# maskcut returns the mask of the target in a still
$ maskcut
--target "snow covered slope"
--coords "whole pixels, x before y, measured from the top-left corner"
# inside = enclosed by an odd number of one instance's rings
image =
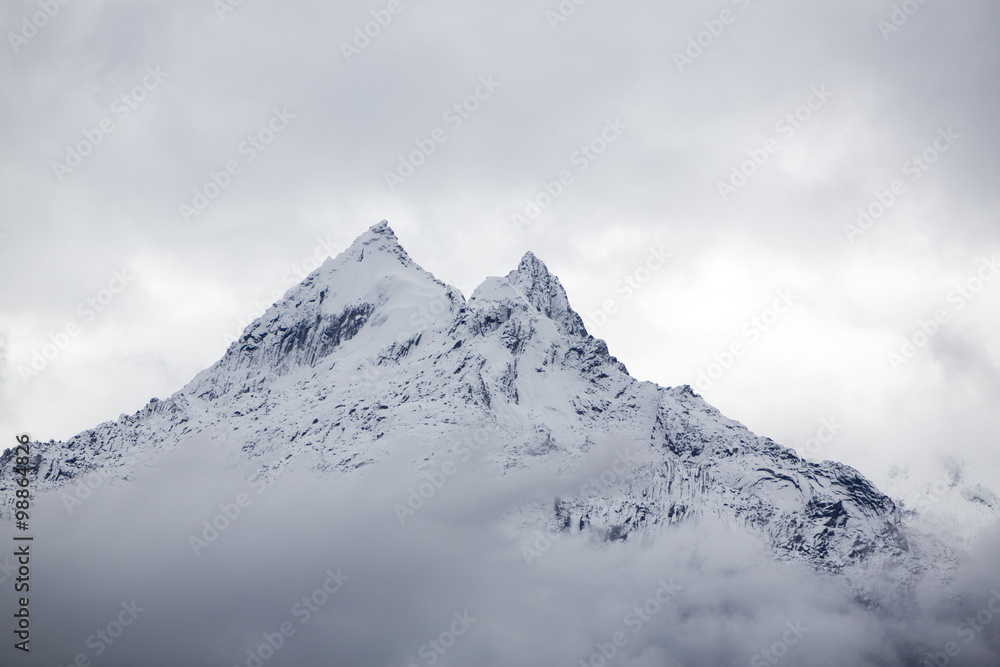
[[[666,388],[632,378],[603,342],[589,335],[557,278],[530,251],[507,276],[486,279],[468,300],[410,260],[385,221],[360,236],[347,250],[321,266],[248,327],[217,362],[168,399],[152,401],[141,411],[82,433],[68,441],[42,445],[33,460],[38,490],[53,490],[100,472],[120,484],[194,434],[206,439],[217,462],[232,469],[254,462],[266,464],[265,477],[293,464],[331,477],[366,474],[365,467],[402,455],[415,470],[426,470],[445,457],[468,457],[470,437],[488,467],[498,478],[516,470],[536,470],[552,475],[551,499],[531,498],[504,516],[521,527],[589,533],[597,541],[652,539],[665,527],[704,516],[716,516],[737,530],[748,530],[768,540],[778,558],[804,559],[823,571],[846,573],[854,581],[875,570],[908,582],[930,570],[948,571],[953,555],[933,538],[906,527],[894,502],[852,469],[834,462],[810,463],[720,414],[687,386]],[[0,485],[5,520],[11,516],[12,451],[0,458]],[[594,460],[607,463],[590,475]]]

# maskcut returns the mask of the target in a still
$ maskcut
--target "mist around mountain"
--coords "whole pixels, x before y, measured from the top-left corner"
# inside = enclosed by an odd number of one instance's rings
[[[220,360],[174,394],[63,442],[35,443],[30,465],[33,490],[32,664],[343,665],[1000,665],[1000,580],[996,567],[1000,531],[988,513],[975,540],[943,534],[850,468],[834,462],[812,463],[720,414],[688,386],[666,388],[633,379],[603,342],[589,335],[557,278],[531,252],[505,277],[488,278],[467,298],[413,262],[385,221],[362,234],[343,254],[329,260],[248,326]],[[5,539],[14,534],[15,457],[10,449],[0,459]],[[988,489],[973,490],[977,510],[995,498]],[[0,574],[11,580],[16,570],[9,559]]]

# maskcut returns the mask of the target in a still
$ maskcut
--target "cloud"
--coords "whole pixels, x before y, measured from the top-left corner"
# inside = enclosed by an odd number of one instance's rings
[[[585,3],[553,25],[559,2],[401,4],[402,8],[350,62],[342,51],[389,3],[246,0],[229,12],[208,1],[66,3],[15,50],[8,33],[22,33],[40,10],[36,0],[19,0],[0,8],[7,52],[0,65],[10,103],[0,106],[0,434],[63,439],[172,393],[221,356],[227,336],[329,237],[342,247],[371,224],[389,217],[405,248],[421,265],[469,293],[486,275],[505,275],[530,248],[559,276],[579,313],[597,313],[612,296],[618,308],[594,331],[638,378],[668,385],[691,383],[784,288],[802,301],[708,390],[705,398],[761,435],[800,449],[828,419],[843,425],[817,456],[844,461],[886,487],[892,467],[908,466],[914,489],[936,482],[951,455],[965,463],[969,478],[1000,492],[997,428],[997,287],[991,283],[898,373],[886,360],[999,245],[995,170],[999,8],[995,2],[927,3],[889,34],[879,27],[902,2],[766,2]],[[611,602],[647,599],[659,576],[650,565],[627,591],[599,593],[565,582],[554,588],[519,571],[517,543],[483,526],[467,536],[442,518],[432,541],[392,532],[394,495],[376,512],[324,487],[316,492],[331,512],[292,507],[291,488],[259,499],[221,541],[189,564],[188,533],[244,487],[202,485],[195,465],[185,483],[153,475],[148,498],[135,489],[96,494],[71,517],[53,500],[50,539],[61,548],[38,552],[50,583],[37,609],[66,610],[47,630],[53,657],[67,661],[127,598],[147,594],[155,601],[111,650],[139,657],[144,637],[167,656],[217,656],[221,662],[286,616],[293,601],[322,584],[329,555],[374,580],[383,575],[400,588],[396,603],[357,604],[347,584],[320,616],[359,661],[373,654],[406,663],[465,600],[445,595],[426,618],[419,605],[436,601],[434,586],[413,587],[398,556],[413,551],[413,571],[443,591],[474,590],[480,577],[512,591],[511,606],[476,624],[445,659],[470,650],[484,665],[514,655],[520,636],[549,636],[552,649],[536,641],[517,656],[587,656],[621,624],[616,616],[583,628],[577,609],[620,609]],[[638,637],[622,649],[636,665],[696,654],[745,664],[807,611],[820,620],[804,638],[843,658],[834,640],[849,637],[858,651],[891,656],[917,639],[943,651],[959,612],[933,602],[913,622],[874,622],[864,613],[776,585],[773,613],[671,616],[655,631],[684,649]],[[572,164],[570,157],[616,116],[630,127],[529,226],[520,231],[511,219]],[[390,171],[490,74],[502,83],[394,193],[384,181]],[[566,541],[545,555],[569,572],[624,571],[613,551],[582,557]],[[79,304],[97,295],[118,269],[133,270],[137,280],[90,323],[80,323]],[[185,224],[178,208],[235,159],[241,170],[200,215]],[[843,230],[900,178],[907,192],[852,245]],[[85,324],[38,378],[24,383],[17,370],[71,323]],[[716,186],[771,138],[781,146],[724,202]],[[614,287],[662,244],[671,260],[626,300]],[[948,126],[962,136],[914,181],[903,168]],[[296,118],[251,160],[239,148],[285,106]],[[824,85],[833,95],[789,136],[778,124]],[[291,638],[274,659],[324,648],[320,622]],[[961,587],[973,613],[992,584],[984,573]],[[786,580],[756,561],[731,576],[745,582]],[[705,598],[706,609],[742,608],[722,584]],[[996,646],[989,628],[963,649],[956,662]],[[680,73],[673,57],[701,37],[703,51]],[[90,150],[61,182],[52,164]],[[352,614],[377,625],[378,639],[348,622]],[[150,67],[167,75],[136,96]],[[288,551],[251,539],[257,525]],[[544,613],[517,606],[512,592],[543,605]],[[353,543],[316,530],[327,523],[352,536]],[[322,558],[295,560],[295,541]],[[496,490],[487,515],[505,502],[510,491]],[[693,551],[696,539],[679,537],[678,554]],[[711,34],[724,8],[736,18]],[[453,586],[435,559],[456,567]],[[233,633],[211,614],[226,608]],[[444,558],[451,546],[471,561]],[[343,506],[371,522],[348,521]]]
[[[520,481],[467,472],[402,527],[392,508],[414,476],[389,464],[352,478],[319,477],[289,468],[268,484],[255,480],[256,466],[225,474],[204,458],[204,443],[192,442],[125,484],[99,488],[70,516],[58,491],[43,498],[37,509],[31,567],[32,658],[43,664],[71,664],[78,654],[102,665],[257,665],[290,665],[329,662],[346,665],[522,664],[723,665],[914,665],[926,655],[961,649],[949,664],[986,664],[1000,656],[1000,622],[961,625],[991,605],[990,592],[1000,586],[993,566],[1000,542],[995,530],[967,560],[949,591],[924,591],[901,607],[873,611],[853,599],[841,580],[796,565],[777,563],[757,539],[707,521],[665,531],[653,544],[599,544],[586,534],[562,535],[546,543],[513,521],[499,519],[496,500]],[[529,562],[524,556],[524,544],[544,549]]]

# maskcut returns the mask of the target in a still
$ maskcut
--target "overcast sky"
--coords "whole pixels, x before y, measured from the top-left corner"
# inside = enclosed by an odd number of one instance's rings
[[[638,378],[666,385],[691,384],[724,413],[799,451],[817,433],[827,440],[809,454],[848,462],[883,484],[892,465],[910,465],[917,479],[932,482],[944,457],[956,456],[985,480],[997,483],[1000,380],[1000,289],[987,262],[998,253],[997,131],[1000,6],[988,0],[904,4],[911,15],[888,0],[582,3],[530,2],[480,3],[245,1],[204,0],[52,3],[48,17],[36,2],[12,0],[1,6],[3,103],[0,110],[0,434],[62,439],[172,393],[220,356],[260,303],[267,305],[328,253],[337,253],[371,225],[386,217],[415,261],[468,296],[486,276],[506,274],[531,249],[559,276],[587,325]]]

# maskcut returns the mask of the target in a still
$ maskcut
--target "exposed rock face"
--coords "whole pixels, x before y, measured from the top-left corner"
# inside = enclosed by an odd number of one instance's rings
[[[592,533],[599,540],[652,539],[662,528],[708,515],[765,537],[779,557],[804,559],[823,571],[842,572],[857,582],[873,571],[892,570],[904,581],[917,576],[932,563],[950,562],[951,555],[932,538],[905,528],[895,504],[853,469],[833,462],[811,463],[723,416],[687,386],[666,388],[633,379],[602,342],[589,335],[559,281],[530,251],[507,277],[486,279],[468,299],[412,262],[385,221],[359,237],[349,249],[324,264],[245,329],[220,360],[167,400],[153,400],[140,412],[86,431],[65,442],[43,445],[32,462],[38,491],[53,490],[96,471],[121,481],[195,433],[207,438],[215,455],[233,467],[256,459],[277,461],[267,475],[292,461],[334,477],[357,474],[403,447],[415,467],[456,451],[464,434],[484,426],[493,434],[484,448],[485,459],[499,477],[512,469],[552,469],[554,476],[575,474],[583,460],[605,451],[618,461],[601,480],[546,504],[529,501],[512,515],[523,525]],[[0,482],[5,520],[12,505],[12,451],[0,458]]]

